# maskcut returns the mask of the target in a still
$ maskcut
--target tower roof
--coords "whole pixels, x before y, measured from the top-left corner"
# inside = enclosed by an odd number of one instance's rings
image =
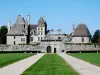
[[[9,31],[7,34],[8,35],[23,35],[24,33],[27,34],[25,30],[26,30],[24,27],[25,22],[24,18],[20,15],[18,15],[17,18],[16,22],[13,26]]]
[[[91,37],[91,35],[86,25],[87,24],[79,24],[76,28],[73,34],[73,37]]]

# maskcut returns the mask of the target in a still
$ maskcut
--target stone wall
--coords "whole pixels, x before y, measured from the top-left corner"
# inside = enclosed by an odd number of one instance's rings
[[[65,46],[66,51],[95,51],[100,50],[100,44],[76,44],[78,43],[74,44],[75,43],[72,44],[68,43],[70,44],[66,43]]]
[[[99,51],[100,49],[100,44],[76,44],[72,43],[74,44],[69,43],[65,43],[67,44],[63,44],[63,45],[60,49],[59,47],[60,51],[58,52],[62,52],[63,49],[65,51],[63,52],[70,51]],[[45,51],[45,47],[43,43],[42,45],[35,46],[31,45],[0,45],[0,51],[39,51],[44,52]],[[58,46],[60,47],[59,44]]]
[[[44,48],[40,46],[27,45],[0,45],[0,51],[40,51],[40,49]]]

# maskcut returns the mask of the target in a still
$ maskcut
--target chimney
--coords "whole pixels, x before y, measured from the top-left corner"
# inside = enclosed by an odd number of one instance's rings
[[[30,15],[27,15],[28,26],[30,23]]]
[[[72,28],[72,36],[74,34],[75,28],[75,23],[73,21]]]
[[[8,33],[11,27],[11,21],[8,21]]]

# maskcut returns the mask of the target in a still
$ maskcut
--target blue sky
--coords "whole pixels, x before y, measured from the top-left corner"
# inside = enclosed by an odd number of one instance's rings
[[[36,24],[40,16],[45,16],[46,22],[47,20],[48,28],[49,29],[55,28],[53,29],[57,30],[59,28],[61,28],[63,33],[70,33],[72,30],[72,22],[75,22],[75,26],[76,26],[81,23],[85,23],[89,29],[92,34],[93,34],[96,29],[100,29],[100,0],[0,0],[0,25],[4,24],[7,25],[8,20],[11,20],[11,24],[14,24],[16,20],[17,15],[19,15],[19,14],[26,18],[26,15],[30,15],[31,17],[31,22],[32,24]]]

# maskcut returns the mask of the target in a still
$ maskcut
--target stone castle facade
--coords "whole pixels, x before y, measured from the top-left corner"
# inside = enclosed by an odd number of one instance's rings
[[[30,24],[30,15],[28,15],[26,20],[20,15],[18,15],[17,19],[14,25],[13,24],[12,28],[9,20],[8,25],[7,41],[7,45],[12,45],[27,44],[27,43],[29,44],[33,44],[40,43],[40,45],[38,46],[42,47],[42,52],[46,52],[51,53],[61,52],[66,50],[66,46],[65,43],[91,43],[91,35],[86,25],[84,24],[79,24],[75,29],[74,24],[73,22],[73,26],[72,33],[68,34],[52,34],[50,33],[54,30],[47,30],[47,24],[45,19],[43,18],[45,17],[40,17],[40,18],[37,24]],[[61,29],[58,29],[58,32],[61,32]]]

